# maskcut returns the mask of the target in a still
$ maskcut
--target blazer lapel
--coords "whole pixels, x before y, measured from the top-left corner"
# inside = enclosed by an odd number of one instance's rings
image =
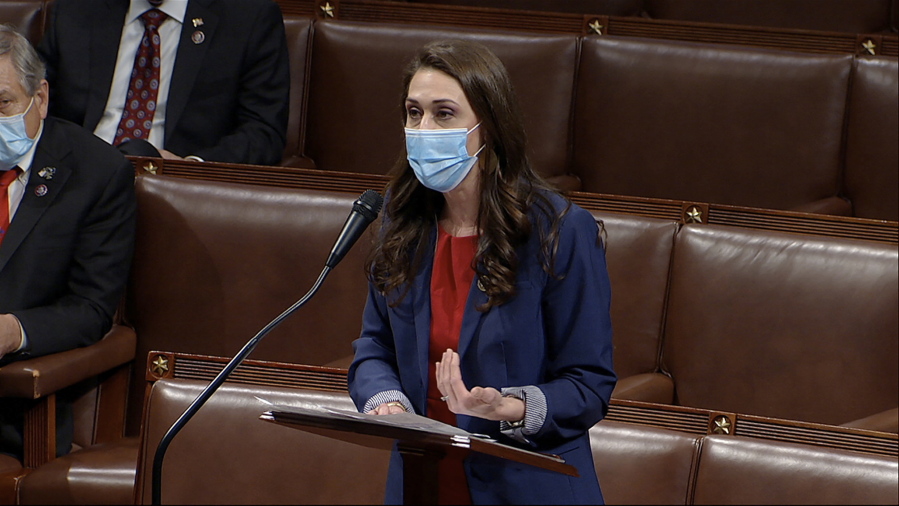
[[[110,86],[113,78],[119,45],[124,22],[124,18],[128,10],[129,2],[107,0],[105,9],[100,10],[94,14],[99,19],[94,24],[91,34],[90,47],[85,68],[89,69],[90,89],[87,105],[85,111],[84,126],[89,130],[93,131],[100,120],[108,102]]]
[[[423,382],[421,390],[422,396],[421,402],[426,404],[427,388],[427,383],[429,375],[429,356],[431,315],[430,284],[433,269],[434,251],[436,240],[436,226],[435,226],[422,261],[422,267],[416,276],[409,294],[414,308],[414,323],[417,345],[417,360]]]
[[[170,137],[187,104],[190,94],[183,91],[192,89],[208,47],[215,34],[220,19],[209,7],[213,0],[193,0],[188,3],[183,24],[166,108],[165,135],[166,140]],[[203,24],[195,27],[191,21],[195,19],[202,19]],[[194,33],[201,34],[194,38]]]
[[[478,311],[477,307],[486,303],[488,298],[485,292],[478,288],[478,278],[476,274],[470,288],[462,323],[458,348],[459,357],[464,357],[467,350],[472,341],[477,330],[480,327],[481,319],[485,317],[487,312]]]
[[[24,195],[15,215],[0,249],[0,271],[4,268],[13,254],[32,230],[45,212],[61,192],[71,174],[71,168],[62,162],[63,157],[69,152],[63,146],[53,143],[52,126],[49,122],[45,122],[44,131],[36,149]],[[56,168],[51,178],[42,177],[40,173],[43,168]]]

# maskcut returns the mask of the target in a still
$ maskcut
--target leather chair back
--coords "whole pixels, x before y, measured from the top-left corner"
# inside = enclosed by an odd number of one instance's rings
[[[841,184],[840,159],[845,108],[852,62],[852,55],[814,55],[706,44],[606,36],[584,38],[574,112],[572,170],[582,181],[583,191],[789,210],[838,195]]]
[[[845,450],[735,436],[710,435],[704,437],[699,458],[701,464],[696,474],[695,493],[692,504],[703,505],[748,504],[896,504],[899,500],[897,481],[899,477],[899,466],[895,457],[862,454]]]
[[[290,70],[290,98],[287,137],[283,158],[282,165],[293,165],[302,154],[304,132],[306,87],[308,79],[308,55],[314,18],[310,16],[296,16],[284,15],[284,21],[285,33],[287,41]]]
[[[356,411],[347,393],[244,385],[226,382],[184,427],[172,441],[165,454],[161,486],[162,504],[378,504],[383,503],[389,452],[365,447],[261,420],[258,416],[272,407],[263,401],[285,406],[324,407]],[[137,484],[139,503],[150,504],[152,496],[152,467],[157,446],[163,435],[205,386],[205,382],[177,380],[161,380],[154,383],[148,398],[146,422],[144,426]]]
[[[603,222],[606,233],[606,260],[613,292],[611,311],[613,327],[614,367],[619,378],[658,371],[664,311],[668,286],[668,274],[675,235],[679,225],[676,221],[619,214],[593,212],[594,216]]]
[[[642,0],[648,16],[658,19],[759,26],[855,33],[875,33],[888,31],[890,27],[890,5],[892,0],[754,0],[750,2],[743,0]]]
[[[849,104],[844,183],[847,194],[853,205],[853,215],[858,217],[899,221],[899,119],[899,59],[886,57],[868,58],[857,58]]]
[[[0,23],[8,23],[12,25],[34,45],[38,45],[43,35],[45,18],[45,9],[43,0],[8,0],[0,2]]]
[[[255,334],[302,297],[314,285],[357,196],[353,194],[211,182],[163,176],[141,176],[136,183],[138,206],[138,237],[128,296],[127,316],[138,335],[137,357],[146,357],[150,350],[164,350],[233,357]],[[368,286],[363,265],[372,240],[373,225],[329,274],[314,297],[269,333],[252,354],[253,358],[314,365],[322,365],[352,353],[351,342],[358,337]],[[137,427],[144,396],[144,371],[137,367],[129,397],[129,427]]]
[[[606,504],[690,504],[693,478],[696,471],[702,436],[683,432],[612,421],[604,420],[590,428],[590,437],[596,471]]]
[[[662,368],[674,377],[678,405],[771,417],[837,425],[896,407],[899,396],[899,369],[897,365],[899,325],[899,251],[896,246],[857,240],[795,235],[786,233],[706,225],[684,225],[676,237],[663,341]]]
[[[317,22],[312,47],[305,153],[321,169],[330,171],[386,174],[404,150],[401,72],[420,47],[429,41],[446,38],[461,38],[477,40],[494,50],[507,67],[523,110],[529,142],[531,161],[537,171],[567,189],[577,189],[577,182],[566,176],[569,116],[572,100],[578,37],[574,34],[552,35],[494,30],[459,29],[432,25],[410,25],[340,21]]]

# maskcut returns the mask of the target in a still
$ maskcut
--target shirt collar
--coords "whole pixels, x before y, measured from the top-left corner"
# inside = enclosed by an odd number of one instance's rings
[[[187,7],[188,0],[165,0],[159,8],[165,14],[183,24],[184,19]],[[148,0],[131,0],[130,7],[125,19],[126,24],[130,23],[136,20],[145,12],[153,7]]]
[[[44,120],[41,120],[38,131],[34,139],[35,141],[27,153],[19,160],[17,164],[22,170],[21,178],[25,178],[25,176],[30,170],[31,165],[33,161],[37,146],[40,141],[42,134],[44,124]]]

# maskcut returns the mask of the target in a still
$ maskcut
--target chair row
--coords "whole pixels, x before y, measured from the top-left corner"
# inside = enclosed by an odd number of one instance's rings
[[[894,57],[781,50],[716,43],[627,36],[537,32],[488,27],[470,28],[430,19],[418,22],[389,16],[395,9],[415,3],[351,0],[333,4],[340,18],[321,17],[310,0],[281,0],[289,46],[292,83],[288,140],[282,165],[331,171],[386,174],[403,146],[399,100],[400,72],[416,47],[436,38],[460,37],[478,40],[490,46],[506,63],[523,106],[534,167],[562,190],[671,199],[899,221],[899,89],[899,60]],[[50,0],[0,1],[1,18],[13,19],[37,41]],[[370,14],[368,21],[353,21],[353,8],[382,13],[390,23]],[[454,6],[468,14],[480,14],[476,7]]]
[[[899,432],[896,400],[899,394],[897,298],[899,294],[899,245],[726,226],[683,224],[675,220],[593,211],[607,231],[607,258],[614,296],[612,304],[616,370],[621,379],[612,397],[883,431]],[[232,183],[159,175],[141,175],[136,182],[138,201],[138,243],[124,311],[124,322],[136,332],[135,357],[146,357],[155,349],[203,355],[232,356],[263,327],[312,287],[355,199],[356,193]],[[363,263],[370,244],[364,237],[330,274],[315,297],[268,335],[252,356],[261,360],[344,367],[351,356],[351,341],[358,336],[366,290]],[[72,493],[56,502],[129,497],[133,488],[140,426],[146,423],[144,368],[135,366],[128,394],[126,438],[92,445],[99,418],[89,409],[79,414],[78,445],[86,448],[37,468],[19,482],[63,483]],[[81,490],[72,474],[91,477]]]
[[[899,146],[899,62],[896,58],[790,52],[712,44],[607,36],[560,35],[422,25],[340,21],[307,21],[302,18],[288,18],[288,32],[306,61],[292,61],[293,82],[305,85],[292,91],[294,104],[303,104],[302,112],[290,119],[300,133],[294,151],[285,156],[285,165],[307,166],[311,160],[319,170],[386,174],[402,148],[401,111],[398,96],[400,71],[414,47],[436,38],[469,37],[489,45],[506,62],[524,109],[526,126],[531,143],[531,159],[536,169],[563,190],[674,199],[899,221]]]
[[[586,14],[601,14],[619,16],[637,16],[657,19],[801,29],[861,33],[895,32],[899,26],[896,0],[755,0],[751,2],[740,0],[568,0],[564,2],[545,0],[406,0],[419,3],[456,5]]]
[[[345,370],[315,368],[271,362],[246,361],[203,406],[168,445],[158,478],[161,501],[170,504],[381,504],[389,455],[387,451],[259,420],[263,412],[293,407],[355,410],[345,388]],[[694,434],[606,418],[590,429],[594,462],[607,504],[897,504],[899,463],[895,455],[884,455],[767,439],[721,434]],[[150,385],[144,411],[145,419],[137,447],[139,453],[134,500],[138,505],[152,502],[154,464],[160,439],[207,384],[175,369],[191,369],[199,360],[179,354],[153,353],[148,359],[170,361],[164,372],[148,360]],[[42,481],[38,473],[26,479],[20,492],[23,504],[54,503],[60,496],[94,479],[91,472],[71,473],[68,483]],[[299,385],[288,384],[297,377]]]

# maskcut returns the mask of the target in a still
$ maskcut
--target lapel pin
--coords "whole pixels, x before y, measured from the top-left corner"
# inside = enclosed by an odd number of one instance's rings
[[[193,18],[192,21],[192,23],[195,28],[203,25],[204,23],[203,19],[201,18]]]
[[[191,39],[194,44],[201,44],[205,39],[205,35],[202,31],[198,30],[191,35]]]
[[[52,180],[56,172],[56,167],[48,167],[41,168],[37,175],[47,180]]]
[[[35,195],[39,197],[43,197],[44,196],[48,193],[48,189],[46,185],[42,184],[36,187],[34,191]]]

